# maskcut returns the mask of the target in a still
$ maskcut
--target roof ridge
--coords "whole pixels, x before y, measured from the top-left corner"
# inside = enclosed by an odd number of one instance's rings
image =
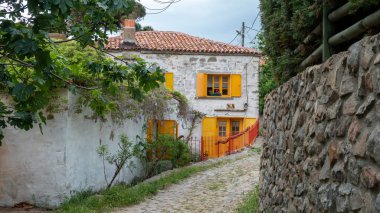
[[[238,48],[253,50],[257,52],[260,51],[255,48],[245,47],[228,43],[223,42],[214,40],[211,39],[198,36],[191,35],[183,32],[173,31],[166,31],[160,30],[158,31],[139,31],[136,33],[148,33],[153,32],[153,33],[157,32],[166,33],[173,33],[180,34],[191,37],[208,41],[213,43],[217,43],[219,44],[233,47]]]
[[[212,53],[233,54],[256,55],[260,55],[260,51],[254,48],[243,47],[209,39],[197,36],[190,35],[186,33],[174,31],[137,31],[136,34],[136,45],[132,46],[124,45],[123,42],[122,36],[110,36],[108,44],[105,49],[114,50],[143,51],[143,50],[150,51],[164,52],[201,53]]]

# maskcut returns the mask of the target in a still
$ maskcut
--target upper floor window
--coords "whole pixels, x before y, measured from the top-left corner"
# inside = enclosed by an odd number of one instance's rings
[[[229,96],[230,80],[230,76],[228,75],[207,75],[207,96]]]
[[[222,98],[231,97],[241,97],[241,74],[217,74],[197,73],[197,83],[196,87],[197,97],[224,97]]]

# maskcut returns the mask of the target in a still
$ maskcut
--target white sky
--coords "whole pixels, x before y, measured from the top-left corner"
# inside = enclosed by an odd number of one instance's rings
[[[259,0],[181,0],[177,3],[173,3],[167,10],[159,14],[147,14],[145,18],[141,21],[142,25],[151,25],[155,30],[168,31],[176,31],[186,33],[192,35],[228,43],[236,36],[236,30],[240,30],[243,21],[245,21],[246,26],[250,27],[251,26],[259,11]],[[139,0],[143,5],[149,8],[163,8],[168,4],[160,4],[152,0]],[[257,32],[251,29],[245,39],[246,46],[253,46],[249,42],[254,38]],[[260,16],[259,16],[253,28],[259,30],[260,30]],[[240,44],[241,40],[239,36],[232,44]],[[147,10],[147,13],[152,12],[158,12],[154,10]],[[172,1],[170,0],[159,0],[165,2]]]

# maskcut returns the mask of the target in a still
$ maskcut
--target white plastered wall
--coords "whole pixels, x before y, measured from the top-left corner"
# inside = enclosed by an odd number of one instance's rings
[[[38,127],[28,131],[11,128],[4,129],[5,137],[0,148],[0,206],[12,206],[20,202],[25,202],[53,208],[75,193],[87,190],[98,190],[106,187],[104,172],[103,162],[96,151],[100,144],[107,144],[111,153],[115,153],[120,134],[125,134],[134,142],[137,134],[142,135],[143,121],[126,120],[122,125],[117,125],[110,121],[104,122],[97,122],[89,118],[92,114],[91,109],[78,114],[74,112],[75,96],[66,91],[60,91],[60,95],[68,100],[67,107],[64,111],[54,114],[54,118],[47,121],[47,125],[43,127],[43,136]],[[141,165],[137,159],[132,159],[136,166],[131,174],[130,169],[124,168],[115,182],[121,182],[130,183],[134,177],[141,175]],[[105,172],[109,182],[116,166],[105,163]]]

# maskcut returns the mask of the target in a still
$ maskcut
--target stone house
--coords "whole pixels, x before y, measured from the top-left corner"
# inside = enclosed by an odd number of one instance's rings
[[[173,115],[169,115],[154,128],[161,133],[169,133],[187,138],[191,129],[193,130],[191,136],[199,141],[196,146],[200,149],[199,143],[201,136],[214,138],[209,143],[215,142],[216,138],[227,137],[243,131],[254,124],[259,115],[258,105],[259,97],[258,91],[260,54],[257,50],[205,39],[178,32],[158,31],[145,31],[135,32],[134,20],[124,20],[124,29],[121,35],[109,39],[107,51],[132,63],[135,55],[150,63],[155,63],[166,71],[166,87],[180,92],[186,96],[189,102],[191,109],[200,112],[205,115],[196,126],[191,126],[188,122],[180,121]],[[222,150],[216,153],[209,149],[208,157],[217,157],[226,153]],[[242,137],[240,143],[246,145],[248,141]]]

